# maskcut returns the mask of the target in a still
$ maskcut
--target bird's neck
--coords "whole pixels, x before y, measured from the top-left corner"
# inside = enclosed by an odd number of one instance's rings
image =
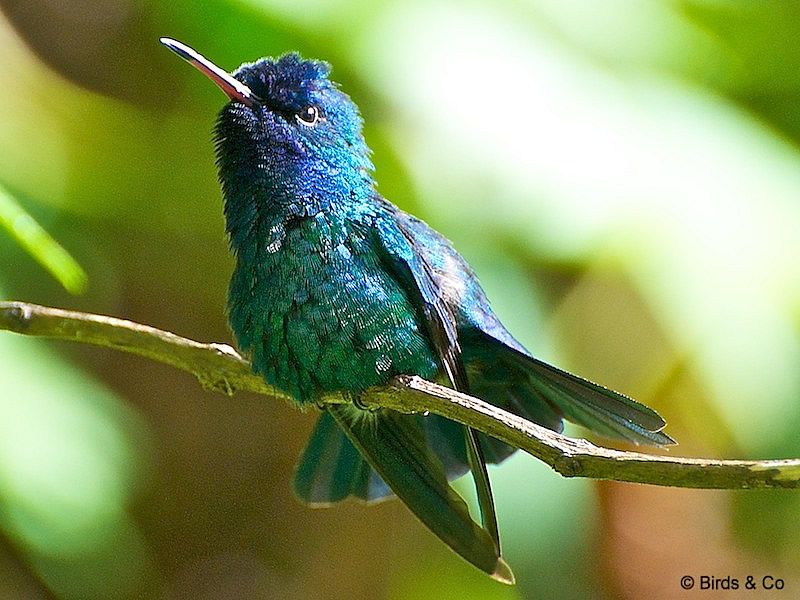
[[[265,168],[228,171],[221,165],[221,176],[225,201],[226,226],[232,248],[239,255],[250,255],[259,249],[270,248],[274,238],[285,235],[287,230],[306,218],[312,218],[322,213],[333,222],[345,219],[350,215],[360,212],[374,191],[374,182],[368,171],[362,168],[337,168],[324,163],[316,165],[282,165],[280,169]]]

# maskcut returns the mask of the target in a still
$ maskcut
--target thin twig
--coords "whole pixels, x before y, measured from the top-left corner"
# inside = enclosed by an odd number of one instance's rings
[[[584,440],[563,436],[478,399],[435,384],[415,376],[399,376],[384,386],[370,388],[360,398],[370,408],[384,408],[410,413],[427,411],[470,426],[527,452],[546,463],[565,477],[585,477],[680,487],[717,489],[800,488],[800,459],[750,461],[685,458],[613,450],[596,446]],[[286,394],[268,385],[251,371],[249,363],[232,348],[223,344],[204,344],[155,328],[116,318],[50,308],[22,302],[0,302],[0,328],[21,334],[76,341],[108,347],[136,354],[171,365],[194,374],[205,388],[229,394],[241,389],[290,401]],[[342,395],[334,394],[323,398],[322,403],[342,403],[347,401]]]

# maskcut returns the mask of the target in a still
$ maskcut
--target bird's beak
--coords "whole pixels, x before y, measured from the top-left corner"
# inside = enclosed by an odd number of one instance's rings
[[[160,38],[161,43],[191,64],[215,83],[231,100],[241,102],[252,108],[260,102],[247,85],[239,81],[188,46],[169,38]]]

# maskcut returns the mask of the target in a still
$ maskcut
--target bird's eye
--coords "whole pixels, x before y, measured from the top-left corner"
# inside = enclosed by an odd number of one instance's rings
[[[313,126],[318,122],[320,118],[318,107],[310,105],[296,113],[296,119],[301,123],[307,126]]]

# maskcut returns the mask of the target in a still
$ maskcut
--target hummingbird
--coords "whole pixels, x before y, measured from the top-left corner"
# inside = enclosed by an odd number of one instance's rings
[[[653,410],[624,395],[535,359],[500,323],[471,267],[443,235],[382,197],[377,191],[370,151],[362,134],[362,120],[356,104],[331,80],[329,63],[303,59],[295,52],[244,64],[230,74],[179,41],[162,37],[161,42],[212,80],[230,99],[219,113],[214,131],[218,173],[223,195],[226,229],[235,264],[228,291],[227,314],[237,345],[265,381],[288,394],[300,409],[320,407],[321,413],[295,471],[294,493],[309,505],[327,505],[352,497],[371,502],[397,495],[419,520],[462,558],[499,581],[513,583],[514,575],[502,556],[495,508],[486,464],[499,464],[517,449],[468,427],[431,414],[403,414],[383,408],[370,410],[358,399],[367,387],[384,384],[399,374],[414,374],[449,386],[560,433],[564,418],[602,436],[662,447],[676,443],[662,430],[667,423]],[[448,482],[469,472],[473,473],[481,523],[471,517],[466,503]],[[342,393],[351,403],[321,405],[320,399],[328,393]]]

